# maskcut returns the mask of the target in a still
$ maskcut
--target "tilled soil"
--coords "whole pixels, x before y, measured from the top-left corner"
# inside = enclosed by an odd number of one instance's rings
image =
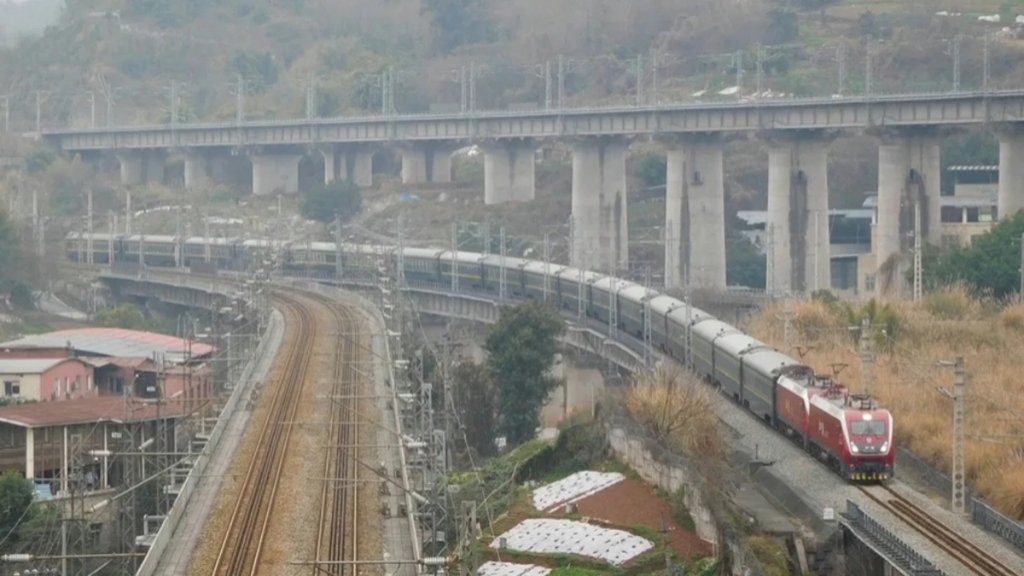
[[[608,488],[583,499],[578,502],[579,514],[618,525],[641,525],[660,531],[667,529],[666,536],[671,547],[681,558],[688,559],[699,553],[709,556],[712,552],[710,545],[699,538],[695,533],[684,530],[673,520],[671,507],[655,493],[653,489],[638,480],[628,478]]]

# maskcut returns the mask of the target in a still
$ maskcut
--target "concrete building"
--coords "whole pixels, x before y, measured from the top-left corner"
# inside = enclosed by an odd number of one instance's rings
[[[93,366],[79,359],[65,358],[18,359],[0,359],[0,380],[3,384],[3,399],[10,401],[46,401],[69,400],[95,395]]]
[[[118,397],[92,397],[56,403],[39,403],[0,407],[0,472],[21,472],[27,478],[36,481],[42,492],[60,496],[68,493],[71,482],[80,482],[85,491],[106,489],[120,483],[122,468],[118,452],[137,452],[139,443],[157,436],[159,421],[168,425],[162,429],[167,435],[168,446],[174,446],[174,425],[185,411],[175,402],[156,403]],[[92,450],[111,454],[98,457],[88,456]],[[125,444],[127,437],[136,440],[131,448]],[[130,427],[133,434],[125,434]]]
[[[213,377],[210,362],[213,346],[155,333],[107,328],[84,328],[31,336],[0,344],[0,373],[17,393],[5,395],[46,402],[98,396],[129,396],[145,399],[166,398],[184,402],[190,408],[197,408],[213,396]],[[31,368],[39,373],[23,374],[25,368]],[[10,365],[11,375],[3,370]],[[162,366],[155,358],[163,359]]]

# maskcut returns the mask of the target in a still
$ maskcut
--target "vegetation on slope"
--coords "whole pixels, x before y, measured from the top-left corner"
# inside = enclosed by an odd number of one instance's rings
[[[747,329],[756,337],[794,355],[798,346],[805,354],[802,360],[825,374],[841,368],[841,380],[855,391],[861,390],[862,374],[850,326],[858,326],[860,317],[882,309],[897,330],[884,330],[875,323],[875,342],[885,341],[875,362],[873,392],[894,413],[898,446],[905,447],[947,473],[950,468],[952,439],[950,423],[952,404],[938,389],[951,387],[953,370],[936,364],[963,355],[968,373],[966,408],[968,431],[966,459],[969,485],[1009,516],[1024,519],[1024,466],[1018,438],[1024,433],[1024,403],[1019,376],[1024,370],[1024,305],[1016,300],[1003,305],[989,298],[979,297],[963,286],[952,286],[928,294],[922,302],[890,301],[883,306],[874,303],[854,311],[852,324],[849,310],[840,304],[818,300],[794,303],[791,340],[788,347],[784,341],[781,304],[770,305],[752,319]]]

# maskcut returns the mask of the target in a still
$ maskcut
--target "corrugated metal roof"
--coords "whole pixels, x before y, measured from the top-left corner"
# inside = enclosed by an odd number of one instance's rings
[[[767,211],[759,210],[743,210],[737,212],[737,217],[752,226],[755,225],[766,224],[768,219]],[[839,217],[855,219],[869,219],[873,216],[873,211],[864,209],[830,209],[829,212],[830,217]]]
[[[984,165],[956,165],[947,167],[947,171],[955,172],[960,171],[991,171],[998,172],[1000,166]]]
[[[995,194],[983,196],[940,196],[940,206],[945,207],[968,207],[992,207],[997,205],[998,200]],[[872,195],[866,198],[863,205],[866,208],[875,208],[877,205],[877,196]]]
[[[46,358],[42,359],[4,359],[0,360],[0,374],[40,374],[61,363],[69,360],[69,358]]]
[[[182,350],[187,349],[189,345],[187,340],[171,336],[149,332],[137,331],[115,328],[83,328],[66,330],[31,336],[0,344],[0,348],[65,348],[69,346],[80,353],[124,358],[131,357],[151,357],[155,354],[176,358],[182,356]],[[191,345],[191,353],[194,358],[212,353],[214,347],[208,344],[193,341]]]
[[[71,425],[100,422],[106,421],[120,423],[129,419],[136,422],[157,419],[157,406],[155,402],[149,402],[117,395],[115,396],[103,396],[63,401],[32,403],[0,407],[0,421],[17,426],[30,428]],[[160,406],[159,414],[161,418],[174,418],[185,411],[174,401],[164,401]]]

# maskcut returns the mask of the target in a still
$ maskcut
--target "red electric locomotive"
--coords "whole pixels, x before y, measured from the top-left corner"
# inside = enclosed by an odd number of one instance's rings
[[[894,476],[895,448],[893,442],[893,419],[891,413],[882,407],[871,397],[852,393],[844,386],[827,377],[814,374],[808,367],[805,371],[793,371],[779,378],[776,390],[776,420],[782,431],[799,439],[807,451],[826,462],[844,478],[855,481],[886,481]]]

